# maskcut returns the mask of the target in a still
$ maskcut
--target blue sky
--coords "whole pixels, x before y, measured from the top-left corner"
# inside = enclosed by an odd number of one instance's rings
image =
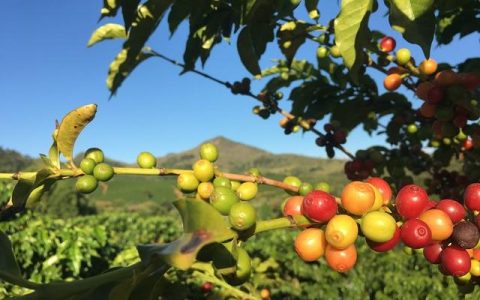
[[[224,87],[193,74],[178,76],[180,69],[157,59],[150,60],[141,65],[125,83],[110,101],[105,82],[108,66],[121,47],[121,41],[105,42],[92,48],[86,48],[86,43],[95,28],[106,22],[116,22],[110,18],[97,24],[102,1],[18,0],[1,0],[0,8],[3,23],[0,29],[0,100],[1,106],[0,146],[10,148],[32,156],[48,151],[55,120],[74,108],[89,103],[97,103],[99,107],[95,120],[80,136],[76,148],[77,152],[95,146],[101,147],[110,158],[133,162],[138,152],[148,150],[159,156],[191,148],[210,138],[221,135],[240,142],[253,145],[275,153],[292,153],[325,157],[325,152],[314,144],[315,136],[309,133],[285,136],[277,124],[281,116],[276,115],[265,121],[251,113],[252,107],[258,103],[249,98],[230,94]],[[231,45],[225,44],[215,48],[205,68],[207,73],[232,82],[249,75],[238,60],[234,40]],[[471,35],[461,41],[446,47],[433,47],[432,56],[438,60],[456,63],[479,53],[479,35]],[[186,34],[185,23],[173,38],[169,39],[166,22],[162,22],[158,30],[148,44],[156,50],[181,61]],[[389,30],[388,23],[382,12],[374,14],[369,27],[390,32],[397,40],[397,47],[409,46],[418,62],[424,58],[417,46],[410,46],[396,33]],[[370,144],[381,143],[381,139],[370,137],[356,129],[349,137],[346,147],[353,151]],[[321,22],[325,23],[335,15],[338,9],[336,1],[321,1]],[[271,59],[280,57],[276,44],[272,42],[263,58],[261,64],[264,68],[272,65]],[[310,59],[314,57],[315,48],[314,44],[306,44],[297,57]],[[263,85],[262,81],[253,83],[253,90],[258,91]],[[381,82],[384,77],[374,71],[370,73]],[[289,102],[283,100],[280,104],[289,110]]]

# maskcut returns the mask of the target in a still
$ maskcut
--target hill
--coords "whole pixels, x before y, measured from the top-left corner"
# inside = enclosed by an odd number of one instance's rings
[[[258,148],[233,141],[223,137],[217,137],[204,142],[211,142],[219,148],[220,156],[216,163],[220,170],[228,172],[245,173],[252,167],[258,168],[264,176],[280,180],[289,175],[295,175],[306,181],[313,183],[324,181],[328,182],[332,185],[334,193],[339,193],[339,189],[346,181],[343,171],[344,160],[332,160],[289,154],[274,154]],[[100,211],[126,211],[139,211],[151,213],[160,213],[172,207],[168,203],[175,199],[175,178],[171,177],[133,176],[116,176],[109,183],[101,184],[99,189],[92,194],[88,196]],[[199,145],[197,147],[177,153],[172,153],[158,159],[158,166],[170,168],[190,168],[199,157],[198,153]],[[287,194],[281,191],[263,185],[260,190],[256,205],[262,208],[262,215],[271,214],[271,207],[278,207]],[[74,186],[74,180],[68,180],[55,185],[63,193],[55,192],[50,193],[50,198],[63,198],[66,191],[72,191]],[[15,151],[16,161],[34,163],[36,160],[23,156]],[[130,165],[130,163],[107,161],[116,165]],[[52,204],[63,199],[44,199]],[[16,164],[14,168],[19,168],[25,164]],[[77,155],[77,161],[83,155]]]

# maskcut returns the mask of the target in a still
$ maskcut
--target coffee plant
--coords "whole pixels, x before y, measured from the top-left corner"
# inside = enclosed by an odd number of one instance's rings
[[[153,299],[173,297],[172,291],[181,284],[184,298],[207,297],[253,299],[285,296],[281,286],[270,284],[266,277],[264,286],[251,284],[249,280],[258,265],[249,242],[262,232],[286,228],[300,229],[292,244],[300,260],[314,264],[320,261],[336,273],[353,273],[362,247],[386,253],[403,243],[407,252],[417,252],[460,286],[463,294],[473,291],[480,279],[480,175],[479,171],[480,145],[479,104],[480,58],[472,57],[456,65],[436,61],[429,53],[434,39],[438,45],[449,44],[456,38],[480,32],[480,1],[385,0],[385,12],[376,0],[342,0],[336,19],[320,24],[321,3],[317,0],[297,1],[256,0],[145,0],[104,0],[100,18],[115,17],[121,10],[122,24],[102,24],[92,35],[88,47],[108,39],[124,39],[123,47],[109,67],[107,85],[113,96],[136,67],[149,58],[159,58],[226,87],[232,94],[247,96],[260,102],[252,111],[264,119],[281,114],[280,125],[286,135],[301,131],[315,134],[315,142],[332,159],[339,151],[349,158],[343,171],[351,182],[344,186],[340,195],[332,195],[327,184],[308,183],[288,173],[283,182],[263,176],[256,168],[244,174],[227,173],[215,166],[219,150],[212,144],[201,145],[198,161],[188,170],[158,166],[154,154],[142,151],[137,158],[138,167],[117,167],[106,163],[101,148],[88,149],[78,167],[73,160],[74,144],[79,134],[95,116],[97,106],[93,104],[80,107],[67,114],[54,130],[52,148],[42,158],[45,167],[37,171],[0,174],[0,179],[16,181],[8,201],[0,212],[1,222],[14,218],[37,204],[45,193],[59,180],[75,179],[76,192],[89,194],[116,175],[177,176],[178,200],[174,202],[183,222],[183,231],[178,239],[136,245],[140,261],[80,280],[60,282],[45,280],[43,269],[28,279],[23,277],[7,234],[1,233],[0,278],[14,286],[32,291],[17,299]],[[206,63],[215,45],[235,39],[240,60],[252,77],[229,82],[196,69],[197,62]],[[149,38],[162,24],[163,16],[167,19],[169,32],[173,35],[182,22],[187,22],[189,30],[182,62],[178,62],[145,45]],[[282,207],[283,217],[260,220],[251,202],[257,196],[259,183],[286,190],[290,196]],[[369,27],[371,14],[386,14],[392,29],[400,32],[405,40],[420,47],[424,57],[414,57],[408,48],[396,49],[395,38]],[[360,124],[367,133],[383,136],[389,147],[376,145],[352,154],[348,149],[348,134]],[[284,57],[262,71],[259,60],[274,40]],[[297,51],[305,44],[315,45],[316,62],[297,58]],[[67,271],[78,276],[82,263],[77,260],[66,262]],[[371,71],[384,73],[382,89],[370,75]],[[254,92],[250,81],[268,79],[261,90]],[[363,297],[387,297],[392,294],[369,290]],[[292,110],[283,109],[284,92],[288,92]],[[191,287],[199,282],[201,296],[196,296]],[[74,231],[58,247],[77,238]],[[346,297],[354,295],[345,287],[338,293]],[[304,278],[300,270],[291,270],[295,278]],[[322,130],[315,125],[328,119]],[[98,238],[97,245],[104,245],[106,239]],[[423,181],[423,187],[414,183],[414,179]],[[90,251],[73,245],[75,251]],[[87,230],[78,234],[87,238]],[[43,262],[47,267],[52,257]]]

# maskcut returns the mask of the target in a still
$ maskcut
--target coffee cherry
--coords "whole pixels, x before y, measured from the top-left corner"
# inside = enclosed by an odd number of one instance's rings
[[[237,202],[231,206],[229,214],[229,219],[230,223],[234,229],[242,231],[247,229],[254,225],[256,221],[256,211],[254,207],[250,204],[246,202]]]
[[[139,167],[149,169],[149,168],[153,168],[155,167],[157,162],[156,158],[152,153],[148,152],[141,152],[137,157],[137,165],[138,163]]]
[[[327,193],[329,193],[331,192],[331,188],[329,184],[326,182],[320,182],[315,185],[314,190],[318,190],[323,191]]]
[[[395,73],[387,76],[384,80],[384,87],[389,91],[394,91],[399,88],[402,83],[402,79],[400,75]]]
[[[237,188],[236,193],[239,199],[241,200],[248,201],[254,199],[257,194],[258,190],[258,186],[256,183],[250,182],[244,182]]]
[[[239,181],[231,181],[231,189],[232,191],[236,191],[241,184]],[[228,186],[224,186],[227,187],[228,189]]]
[[[479,229],[474,223],[466,221],[462,221],[455,225],[453,230],[452,239],[454,243],[462,248],[466,249],[470,249],[475,247],[478,243],[480,239],[480,234]]]
[[[304,182],[300,185],[299,190],[299,194],[303,196],[309,193],[314,189],[312,184],[305,182]]]
[[[335,45],[330,48],[330,55],[335,58],[341,57],[341,55],[339,47],[336,45]]]
[[[287,216],[302,215],[302,205],[304,197],[302,196],[291,196],[285,200],[282,206],[282,211],[284,216]]]
[[[200,288],[201,288],[202,293],[205,293],[206,294],[211,292],[214,287],[213,283],[209,282],[206,282],[202,284]]]
[[[441,254],[444,248],[442,244],[437,242],[427,246],[423,248],[423,252],[424,256],[426,259],[428,261],[432,264],[439,264],[441,260]]]
[[[455,245],[447,246],[442,252],[441,257],[441,265],[444,270],[449,274],[453,276],[458,277],[462,276],[466,274],[470,271],[471,263],[470,256],[466,250]]]
[[[410,60],[411,56],[410,50],[406,48],[400,48],[396,53],[396,60],[399,65],[403,65],[407,64]]]
[[[291,185],[296,187],[300,187],[301,183],[302,184],[301,180],[297,177],[293,176],[288,176],[284,178],[283,183]],[[296,193],[289,191],[286,192],[292,195]]]
[[[77,192],[79,193],[88,194],[94,191],[98,186],[98,182],[96,178],[92,175],[84,175],[77,179],[75,186]]]
[[[184,192],[192,192],[196,190],[199,184],[199,180],[195,177],[193,173],[181,173],[177,178],[177,187]]]
[[[93,174],[96,179],[100,181],[104,181],[104,182],[108,181],[114,176],[114,172],[113,168],[109,165],[105,163],[100,163],[96,165],[93,171]]]
[[[204,200],[208,200],[213,192],[214,190],[214,185],[210,182],[203,182],[198,185],[197,192],[201,199]]]
[[[437,209],[428,209],[419,216],[418,219],[423,221],[427,224],[431,231],[432,236],[432,240],[437,241],[442,241],[448,239],[451,235],[453,231],[453,224],[450,218],[446,213],[441,210]]]
[[[435,76],[435,77],[434,81],[437,85],[445,87],[457,84],[459,82],[460,78],[454,71],[450,70],[439,71]]]
[[[209,161],[205,159],[201,159],[197,161],[196,161],[193,166],[193,173],[196,178],[201,182],[205,182],[209,181],[214,177],[214,173],[215,173],[213,164]]]
[[[377,252],[384,252],[388,251],[392,249],[398,244],[401,239],[400,233],[400,229],[397,225],[394,233],[391,239],[385,242],[376,242],[372,241],[367,238],[366,241],[369,247],[373,250]]]
[[[466,211],[464,207],[458,202],[454,200],[448,199],[443,199],[437,203],[436,208],[441,210],[445,212],[450,218],[454,224],[459,222],[463,219],[464,219],[466,215]]]
[[[401,238],[405,245],[414,249],[423,248],[428,245],[432,242],[432,236],[431,231],[427,224],[421,220],[415,219],[409,219],[402,225],[401,230]]]
[[[387,53],[393,51],[396,45],[396,42],[394,38],[387,36],[385,37],[383,37],[380,42],[380,50]]]
[[[406,219],[410,219],[415,218],[425,211],[429,203],[429,199],[427,194],[424,189],[418,186],[412,184],[403,187],[398,193],[395,202],[396,207],[397,211],[400,215]]]
[[[226,216],[229,215],[230,210],[233,205],[239,201],[238,197],[236,196],[235,192],[230,189],[223,187],[216,187],[210,198],[210,202],[213,207],[217,209],[220,213]]]
[[[304,261],[309,262],[317,260],[323,256],[325,252],[327,246],[327,242],[323,230],[316,228],[309,228],[299,233],[295,239],[294,246],[296,252],[299,257]]]
[[[305,216],[312,220],[316,222],[323,223],[328,221],[336,214],[337,210],[337,204],[335,198],[331,195],[325,192],[317,190],[315,190],[305,195],[302,205],[302,211]]]
[[[425,75],[430,75],[434,74],[437,70],[437,62],[433,59],[430,58],[430,59],[425,60],[420,64],[419,69],[420,72]]]
[[[104,160],[104,155],[102,150],[98,148],[89,148],[85,153],[84,157],[93,159],[96,163],[102,163]]]
[[[338,249],[344,249],[348,247],[354,243],[358,236],[358,226],[354,219],[347,215],[335,215],[328,223],[325,230],[325,236],[328,243],[334,247]]]
[[[344,188],[341,194],[341,203],[344,209],[348,212],[352,214],[360,216],[368,212],[373,206],[375,202],[375,192],[371,185],[367,183],[362,182],[358,181],[354,181],[347,184]]]
[[[378,211],[371,211],[363,216],[361,220],[361,229],[366,238],[375,242],[381,243],[386,242],[392,239],[397,228],[396,220],[389,214],[384,212]]]
[[[384,180],[382,178],[376,177],[372,177],[367,180],[367,183],[369,183],[378,189],[383,198],[383,203],[384,205],[388,205],[390,203],[392,195],[392,191],[389,184]]]
[[[260,296],[262,300],[269,300],[270,298],[270,291],[266,288],[262,288],[260,291]]]
[[[463,197],[464,203],[467,208],[473,211],[479,211],[480,209],[480,183],[473,183],[469,185],[466,187]]]
[[[322,46],[320,47],[318,47],[316,53],[318,59],[322,59],[328,56],[328,49],[326,47]]]
[[[89,158],[83,158],[80,164],[80,169],[87,175],[92,175],[95,167],[96,163],[93,159]]]
[[[207,160],[211,162],[215,162],[218,158],[219,154],[217,147],[213,144],[211,143],[205,143],[200,146],[200,155],[201,159],[203,159]]]
[[[232,183],[228,178],[224,177],[215,177],[214,182],[213,180],[213,185],[216,187],[221,187],[232,188]]]
[[[416,124],[409,124],[407,127],[407,132],[410,134],[415,134],[418,130],[418,126],[417,128]]]
[[[348,271],[353,268],[356,262],[357,258],[357,253],[356,248],[354,243],[347,248],[342,250],[334,248],[333,246],[327,245],[325,252],[325,258],[329,267],[335,271],[343,273]]]
[[[433,86],[428,92],[426,101],[431,104],[434,105],[438,104],[443,101],[444,97],[444,91],[441,87],[437,86]]]

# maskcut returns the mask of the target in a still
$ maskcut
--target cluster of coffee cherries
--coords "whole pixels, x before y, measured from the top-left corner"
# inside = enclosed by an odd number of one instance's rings
[[[467,176],[459,174],[457,171],[452,171],[444,169],[439,170],[435,170],[431,179],[426,180],[427,190],[428,194],[435,194],[440,195],[441,198],[448,198],[457,199],[461,198],[462,192],[469,183]]]
[[[85,174],[77,179],[75,187],[77,192],[85,194],[91,193],[97,189],[99,181],[104,182],[108,181],[114,177],[114,171],[112,166],[104,162],[104,154],[102,150],[98,148],[89,148],[85,153],[84,157],[80,163],[80,169]]]
[[[114,171],[113,167],[104,161],[104,154],[102,150],[98,148],[89,148],[85,153],[84,157],[80,163],[80,169],[84,174],[78,178],[75,186],[77,192],[85,194],[91,193],[97,189],[99,182],[106,182],[112,179],[114,175]],[[149,152],[141,152],[137,157],[137,164],[142,168],[154,168],[156,165],[156,157]]]
[[[364,181],[353,181],[347,184],[338,199],[326,191],[314,190],[303,196],[293,196],[287,199],[283,208],[284,216],[304,215],[315,224],[303,229],[295,239],[295,249],[299,257],[306,261],[315,261],[324,257],[329,267],[338,272],[346,272],[354,267],[357,257],[355,242],[361,232],[370,248],[377,252],[385,252],[391,250],[401,243],[410,249],[419,249],[430,263],[439,265],[439,269],[443,274],[453,276],[463,282],[471,280],[472,276],[477,280],[480,275],[480,217],[473,217],[480,209],[480,183],[470,184],[465,190],[463,197],[464,203],[449,199],[443,199],[437,202],[431,200],[425,190],[419,186],[412,184],[407,185],[400,189],[393,204],[391,203],[392,191],[387,182],[377,176]]]
[[[183,172],[177,178],[177,187],[184,193],[193,195],[196,199],[208,202],[215,209],[229,220],[232,229],[235,230],[241,234],[254,227],[257,220],[256,208],[249,202],[256,197],[258,190],[258,185],[254,182],[241,182],[229,179],[222,176],[216,176],[214,163],[218,157],[218,149],[213,143],[205,143],[200,146],[200,159],[195,162],[192,167],[192,172]],[[237,258],[235,262],[235,266],[222,274],[223,278],[229,283],[233,285],[239,285],[247,281],[251,273],[251,260],[247,252],[242,247],[236,247]],[[218,260],[222,261],[222,252],[226,251],[224,246],[212,245],[201,253],[208,253],[208,259],[216,266]]]
[[[325,147],[328,158],[334,158],[335,154],[334,148],[339,145],[346,143],[346,139],[347,135],[345,131],[339,129],[331,123],[326,123],[324,126],[325,134],[318,137],[315,142],[319,147]]]
[[[231,92],[236,95],[238,94],[245,95],[250,93],[250,87],[251,81],[249,78],[245,77],[240,81],[236,81],[231,85],[230,86]]]
[[[344,172],[349,180],[364,180],[373,175],[374,170],[376,165],[382,163],[384,160],[384,158],[380,152],[374,149],[369,149],[369,151],[361,150],[357,151],[354,159],[345,163],[344,168]]]

